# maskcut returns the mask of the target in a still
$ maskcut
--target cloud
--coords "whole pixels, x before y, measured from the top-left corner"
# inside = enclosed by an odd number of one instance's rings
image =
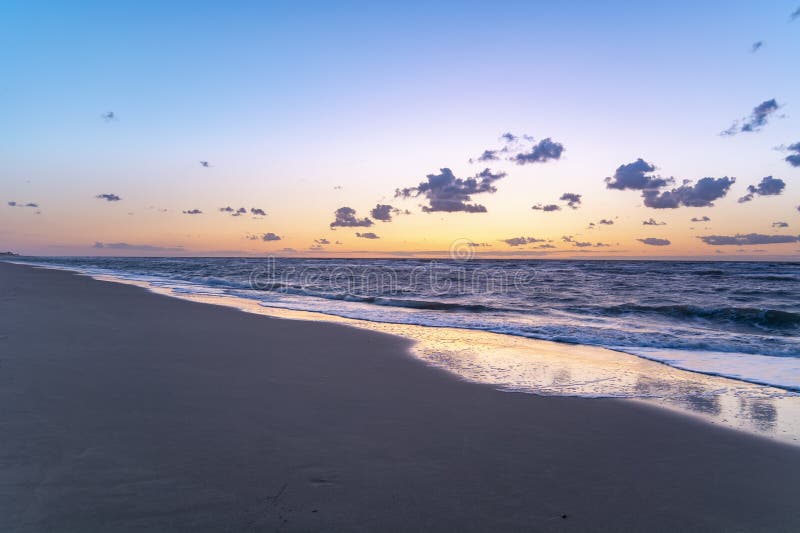
[[[124,250],[129,251],[163,252],[181,252],[185,250],[182,246],[170,247],[165,247],[143,244],[130,244],[123,242],[109,243],[95,242],[92,247],[99,249]]]
[[[19,202],[13,201],[9,201],[8,200],[7,205],[11,207],[28,208],[38,208],[39,206],[38,204],[33,202],[29,202],[24,204]]]
[[[574,193],[564,193],[558,200],[566,202],[568,206],[573,209],[578,209],[582,202],[582,195]]]
[[[281,241],[281,237],[272,232],[268,232],[261,235],[261,240],[265,242]]]
[[[756,52],[761,48],[763,47],[764,43],[763,41],[758,41],[752,44],[751,53],[755,53]]]
[[[675,183],[673,178],[664,178],[652,174],[657,168],[653,165],[640,158],[631,163],[620,165],[616,170],[613,177],[605,177],[606,187],[610,189],[623,190],[642,190],[657,189]]]
[[[289,247],[285,247],[280,250],[280,252],[293,253],[297,252],[296,251],[296,249]]]
[[[105,201],[113,202],[120,201],[122,197],[120,197],[115,194],[109,193],[105,193],[107,194],[100,194],[95,197],[95,198],[100,199],[107,200]]]
[[[532,237],[512,237],[514,238],[501,239],[501,241],[512,247],[521,246],[527,244],[538,243],[547,241],[544,239],[539,239]]]
[[[770,117],[774,112],[778,110],[780,106],[774,98],[763,102],[754,108],[749,117],[738,120],[730,127],[721,133],[721,135],[728,136],[734,135],[745,132],[755,132],[761,129],[767,124]]]
[[[779,222],[774,222],[770,225],[774,228],[785,228],[789,227],[789,224],[785,222],[777,221]]]
[[[780,195],[784,189],[786,185],[783,180],[769,176],[765,176],[757,186],[751,185],[747,187],[748,194],[740,198],[737,202],[742,203],[752,201],[755,195],[768,196]]]
[[[192,215],[197,215],[202,214],[202,211],[198,209],[192,209],[190,210],[182,211],[183,214]]]
[[[457,212],[480,213],[486,212],[485,206],[471,202],[473,195],[483,193],[495,193],[496,189],[494,182],[506,176],[505,172],[493,173],[487,168],[474,176],[465,179],[457,178],[449,168],[440,168],[440,174],[428,174],[425,181],[414,187],[396,190],[395,196],[405,198],[423,196],[428,200],[428,205],[422,207],[423,212]]]
[[[229,206],[224,207],[218,209],[221,212],[231,213],[235,212],[235,209]]]
[[[341,207],[335,211],[335,220],[329,224],[331,229],[338,227],[368,227],[373,225],[373,221],[368,218],[358,219],[356,216],[356,211],[349,207]]]
[[[210,168],[212,165],[207,161],[199,161],[199,163],[202,167],[206,168]]]
[[[366,233],[356,232],[356,237],[367,239],[377,239],[381,238],[379,236],[372,232],[364,232]]]
[[[692,222],[710,222],[711,220],[708,216],[704,216],[702,217],[694,217],[689,220]]]
[[[545,205],[539,204],[533,205],[530,209],[543,211],[545,212],[549,212],[560,211],[561,207],[555,204],[549,204]]]
[[[638,241],[651,246],[666,246],[671,244],[671,240],[665,239],[649,237],[650,238],[645,238],[637,239]]]
[[[793,243],[800,242],[800,236],[784,235],[770,235],[752,233],[748,234],[737,234],[734,236],[723,236],[717,235],[701,236],[697,237],[702,240],[705,244],[717,246],[738,245],[736,246],[747,245],[761,245],[770,244]]]
[[[327,239],[325,238],[321,238],[319,239],[315,239],[314,242],[319,245],[329,245],[330,243],[331,242]]]
[[[235,212],[231,214],[231,216],[238,217],[243,215],[247,213],[247,209],[243,207],[239,207]]]
[[[474,161],[483,162],[495,161],[499,160],[499,156],[497,154],[499,150],[486,150]],[[471,159],[470,162],[474,162]]]
[[[519,165],[523,165],[531,163],[541,163],[553,160],[559,160],[565,149],[561,143],[555,142],[550,138],[545,138],[531,148],[530,152],[517,153],[512,159]]]
[[[266,216],[266,212],[262,209],[254,207],[250,209],[251,214],[255,216]]]
[[[336,185],[332,188],[335,190],[343,190],[343,187],[340,185]]]
[[[614,221],[609,219],[601,219],[598,223],[598,224],[603,225],[613,225],[614,223]]]
[[[733,183],[735,182],[735,178],[724,177],[720,178],[704,177],[692,185],[689,180],[685,180],[681,186],[667,191],[643,190],[642,195],[645,206],[657,209],[673,209],[681,206],[694,207],[712,207],[714,201],[725,196]]]
[[[111,122],[117,120],[117,119],[116,115],[114,111],[109,111],[104,113],[100,116],[107,122]]]
[[[787,150],[796,153],[788,155],[784,160],[794,167],[800,167],[800,141],[787,147]]]
[[[657,226],[666,225],[666,222],[658,222],[652,218],[649,219],[642,222],[643,225],[653,226]]]
[[[588,241],[584,242],[580,241],[576,241],[572,235],[566,235],[561,238],[563,242],[571,244],[575,247],[581,248],[598,247],[606,247],[611,246],[604,243],[598,242],[594,244]]]
[[[381,221],[388,222],[392,220],[392,214],[397,212],[398,210],[387,204],[377,204],[375,208],[372,209],[370,213],[373,218]]]
[[[790,16],[790,20],[793,21],[800,17],[800,7],[798,7]]]
[[[502,134],[500,138],[507,143],[512,143],[518,140],[518,137],[509,132]]]

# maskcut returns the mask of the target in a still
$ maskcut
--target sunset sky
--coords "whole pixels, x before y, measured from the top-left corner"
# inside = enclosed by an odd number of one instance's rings
[[[268,2],[85,2],[65,3],[10,0],[0,7],[0,250],[43,255],[279,255],[314,256],[447,255],[452,243],[472,243],[479,257],[800,257],[800,16],[798,0],[768,2],[570,2],[441,3]],[[570,207],[564,193],[582,195]]]

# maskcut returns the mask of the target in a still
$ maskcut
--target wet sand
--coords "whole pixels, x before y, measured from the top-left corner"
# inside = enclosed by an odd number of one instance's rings
[[[153,294],[136,287],[98,281],[68,273],[0,262],[0,531],[271,531],[275,530],[630,531],[797,531],[800,527],[796,485],[800,475],[800,449],[717,427],[686,417],[627,401],[550,397],[498,392],[486,386],[464,382],[408,356],[408,340],[336,324],[275,319]]]

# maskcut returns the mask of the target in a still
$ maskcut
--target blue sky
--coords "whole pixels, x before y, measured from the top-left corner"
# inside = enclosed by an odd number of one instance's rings
[[[705,254],[685,222],[700,211],[683,209],[655,213],[641,207],[636,194],[606,190],[602,180],[621,165],[642,157],[676,180],[736,175],[735,189],[706,214],[718,213],[714,234],[767,233],[772,218],[788,219],[797,235],[798,169],[787,165],[774,147],[799,142],[797,57],[800,52],[800,20],[789,20],[797,2],[669,2],[656,7],[647,2],[498,3],[236,2],[9,2],[0,6],[0,191],[3,200],[34,201],[43,206],[37,219],[3,209],[0,244],[31,253],[84,253],[93,242],[136,242],[206,251],[265,252],[243,236],[271,230],[286,238],[275,245],[303,249],[327,231],[334,209],[348,204],[364,214],[379,201],[414,211],[384,227],[381,243],[346,242],[346,250],[445,249],[449,240],[462,237],[493,242],[517,234],[576,235],[599,217],[631,217],[606,238],[623,255],[649,254],[635,240],[647,215],[668,219],[673,254]],[[448,166],[460,177],[481,170],[467,161],[496,144],[505,131],[559,140],[567,148],[562,160],[535,167],[511,168],[498,192],[480,200],[490,209],[486,215],[421,214],[413,201],[400,205],[392,193]],[[263,204],[270,217],[237,225],[228,220],[179,217],[182,210],[201,207],[206,215],[223,204]],[[762,131],[723,138],[718,133],[771,97],[783,106]],[[566,190],[585,194],[584,208],[556,220],[530,211],[531,204],[553,201]],[[781,197],[759,199],[760,206],[736,204],[746,187],[769,174],[787,181]],[[111,191],[125,199],[111,211],[93,197]],[[771,246],[771,253],[795,255],[799,244]],[[158,218],[151,207],[169,209],[174,215]],[[100,115],[113,110],[118,120],[105,122]],[[212,169],[199,168],[198,160],[210,160]],[[756,40],[765,43],[756,53],[749,51]]]

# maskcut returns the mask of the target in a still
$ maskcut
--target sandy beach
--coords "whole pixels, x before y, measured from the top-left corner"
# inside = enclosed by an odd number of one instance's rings
[[[0,531],[419,531],[796,531],[800,526],[796,484],[800,476],[800,449],[725,429],[633,402],[514,394],[463,381],[409,357],[406,339],[334,324],[275,319],[153,294],[137,287],[103,282],[65,272],[0,262]]]

